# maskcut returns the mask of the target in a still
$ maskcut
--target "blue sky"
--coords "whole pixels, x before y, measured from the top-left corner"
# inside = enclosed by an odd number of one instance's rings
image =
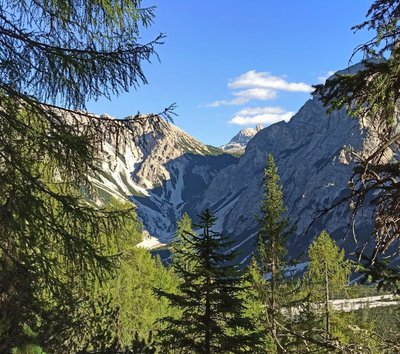
[[[310,86],[319,82],[331,72],[345,68],[355,46],[365,41],[369,36],[367,32],[353,33],[350,27],[363,21],[371,1],[363,0],[338,0],[332,1],[310,0],[252,0],[247,2],[235,0],[144,0],[143,5],[156,5],[156,18],[153,27],[142,30],[143,42],[162,32],[167,36],[165,43],[157,48],[161,62],[154,58],[151,64],[144,63],[143,67],[149,83],[109,101],[104,99],[87,104],[88,111],[100,114],[107,113],[120,118],[137,113],[156,113],[173,103],[177,103],[175,124],[204,143],[218,146],[227,142],[242,128],[264,122],[264,127],[277,120],[288,119],[310,98]]]

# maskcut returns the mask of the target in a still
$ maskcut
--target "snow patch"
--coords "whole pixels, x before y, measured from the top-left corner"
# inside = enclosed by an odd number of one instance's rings
[[[150,235],[147,235],[143,241],[138,244],[137,243],[137,247],[144,248],[150,250],[161,247],[167,245],[165,244],[160,242],[157,238]]]

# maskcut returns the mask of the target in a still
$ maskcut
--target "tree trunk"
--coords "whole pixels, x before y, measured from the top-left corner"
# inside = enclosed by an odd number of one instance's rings
[[[276,321],[277,307],[276,298],[277,284],[278,274],[276,248],[276,242],[275,237],[272,237],[271,248],[271,294],[271,311],[270,309],[271,317],[271,327],[272,335],[277,344],[277,354],[286,353],[280,342],[278,336],[279,334],[277,328]]]
[[[272,260],[271,265],[271,326],[273,333],[274,337],[276,337],[276,325],[275,321],[276,303],[275,293],[276,291],[276,269],[275,248],[275,244],[274,240],[272,240],[271,247]]]
[[[204,321],[205,327],[205,354],[211,354],[211,311],[210,294],[211,280],[209,274],[206,279],[206,283],[205,306],[205,317]],[[209,242],[209,236],[210,238],[208,226],[206,227],[204,231],[208,244]],[[208,257],[209,257],[210,252],[207,252],[206,266],[208,270],[210,266],[210,261]]]
[[[325,307],[326,327],[326,332],[328,337],[330,337],[330,318],[329,295],[329,286],[328,267],[326,260],[324,263],[325,269]]]

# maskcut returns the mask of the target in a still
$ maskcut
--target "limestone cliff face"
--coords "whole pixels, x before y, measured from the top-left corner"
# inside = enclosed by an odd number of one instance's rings
[[[150,124],[144,120],[143,126],[131,137],[120,141],[117,150],[117,138],[112,138],[104,142],[101,157],[99,173],[92,178],[92,182],[103,193],[134,202],[137,207],[137,213],[149,233],[164,242],[169,241],[175,232],[176,221],[180,218],[184,211],[189,211],[196,215],[194,206],[198,204],[203,193],[218,171],[228,165],[236,163],[237,159],[230,155],[222,153],[220,149],[204,145],[172,124],[164,123],[161,131],[154,131]]]
[[[248,142],[244,153],[239,159],[202,144],[171,124],[166,125],[162,133],[156,133],[144,125],[141,134],[147,141],[143,145],[130,140],[118,154],[113,153],[114,141],[107,142],[101,172],[93,181],[105,191],[129,199],[136,204],[139,217],[150,234],[165,242],[171,239],[175,231],[176,222],[185,211],[195,220],[204,207],[211,208],[218,218],[216,228],[233,236],[244,253],[244,260],[253,247],[258,227],[256,219],[263,194],[263,173],[268,153],[274,154],[284,188],[285,201],[288,209],[287,214],[296,230],[289,243],[292,254],[297,255],[304,251],[314,237],[324,229],[331,233],[338,243],[349,250],[354,247],[350,224],[351,214],[348,203],[344,203],[314,221],[316,216],[349,195],[348,180],[352,173],[353,164],[346,151],[350,146],[359,151],[365,144],[375,143],[360,126],[358,121],[349,119],[343,111],[336,111],[328,116],[318,97],[312,97],[288,123],[280,122],[258,131]],[[366,209],[361,219],[355,221],[360,235],[372,225],[371,210]]]
[[[203,155],[211,155],[219,150],[205,145],[190,136],[174,125],[169,123],[163,123],[160,130],[155,131],[153,127],[148,120],[144,117],[142,126],[135,131],[135,136],[120,138],[119,145],[117,149],[117,137],[113,137],[104,142],[101,166],[104,173],[116,177],[116,173],[124,174],[123,179],[126,177],[128,184],[134,188],[139,187],[143,194],[143,189],[150,190],[171,178],[170,173],[166,167],[167,162],[177,159],[181,156],[188,153]],[[122,186],[120,184],[111,186],[104,178],[100,178],[98,182],[108,185],[116,191]],[[121,178],[117,178],[119,183]]]
[[[234,153],[240,153],[244,152],[244,150],[249,141],[263,128],[261,125],[258,125],[254,128],[247,128],[240,130],[238,134],[233,137],[227,144],[221,146],[221,149],[227,152]]]
[[[345,153],[346,146],[353,146],[356,150],[362,147],[366,136],[357,121],[349,119],[343,110],[329,115],[317,97],[307,102],[288,123],[280,122],[263,129],[248,144],[244,154],[236,165],[232,165],[220,171],[205,192],[201,207],[211,207],[223,221],[221,230],[236,236],[244,248],[250,249],[254,242],[257,226],[255,215],[259,215],[259,207],[263,193],[263,172],[268,154],[272,153],[276,161],[284,190],[285,200],[290,220],[297,228],[290,242],[293,254],[305,248],[318,232],[327,229],[342,244],[351,242],[352,238],[349,234],[350,211],[348,203],[341,205],[317,220],[311,225],[312,221],[319,212],[330,207],[349,193],[347,184],[352,172],[352,165]],[[366,219],[364,227],[371,221]]]

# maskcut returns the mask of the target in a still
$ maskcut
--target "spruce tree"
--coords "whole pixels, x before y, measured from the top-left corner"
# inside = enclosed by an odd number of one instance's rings
[[[158,292],[169,300],[172,306],[178,309],[182,314],[177,318],[168,317],[163,320],[167,327],[159,333],[164,353],[233,353],[252,352],[251,346],[253,338],[251,334],[253,326],[250,320],[244,316],[244,304],[239,292],[243,291],[242,280],[242,273],[235,261],[237,253],[231,250],[233,243],[225,236],[212,230],[216,220],[210,210],[206,209],[200,214],[200,222],[198,227],[203,231],[199,234],[182,235],[187,245],[176,250],[181,263],[173,262],[173,267],[180,279],[177,293]],[[191,267],[186,267],[187,262],[191,263]]]
[[[261,216],[259,220],[260,228],[257,240],[257,248],[260,270],[264,276],[269,276],[265,289],[261,289],[260,295],[263,300],[267,310],[267,318],[269,331],[277,346],[278,353],[284,350],[277,323],[282,318],[281,311],[284,302],[282,290],[285,282],[284,271],[287,264],[286,257],[287,253],[286,246],[287,236],[290,232],[288,219],[284,215],[286,209],[284,205],[282,187],[279,183],[279,178],[278,171],[273,156],[269,153],[267,161],[267,166],[264,173],[264,196],[261,203]]]

